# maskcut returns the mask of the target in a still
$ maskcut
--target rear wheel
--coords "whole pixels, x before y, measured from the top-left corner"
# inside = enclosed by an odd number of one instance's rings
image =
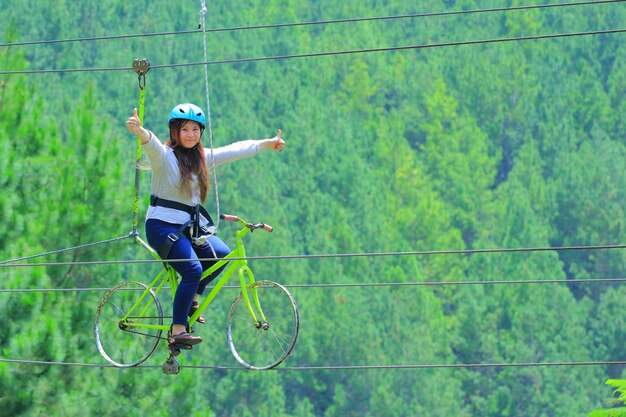
[[[285,360],[294,348],[298,334],[299,326],[299,314],[295,300],[288,290],[281,285],[271,281],[258,281],[245,287],[258,320],[254,320],[249,311],[242,293],[237,296],[229,312],[227,334],[228,342],[230,349],[237,361],[247,368],[260,370],[273,368]],[[252,295],[253,291],[257,292],[260,306],[267,320],[263,320],[255,305]]]
[[[139,282],[128,281],[117,285],[107,292],[99,304],[97,310],[94,330],[97,347],[102,356],[109,362],[118,367],[132,367],[144,362],[153,352],[160,341],[162,330],[140,327],[140,325],[163,325],[163,317],[161,305],[155,293],[144,284]]]

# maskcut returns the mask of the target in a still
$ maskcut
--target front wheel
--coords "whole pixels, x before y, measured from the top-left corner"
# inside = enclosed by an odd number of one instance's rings
[[[299,326],[299,314],[295,300],[289,291],[281,285],[271,281],[257,281],[246,287],[251,306],[256,316],[256,321],[251,315],[242,293],[237,296],[229,312],[227,334],[229,347],[238,362],[248,369],[263,370],[273,368],[285,360],[294,348],[298,334]],[[258,311],[254,298],[254,291],[258,296],[259,303],[262,313]]]
[[[143,362],[152,354],[160,340],[162,330],[154,327],[163,325],[163,317],[161,305],[155,293],[144,284],[139,282],[128,281],[117,285],[108,291],[98,305],[94,327],[96,344],[101,355],[109,362],[118,367],[130,367],[135,366]]]

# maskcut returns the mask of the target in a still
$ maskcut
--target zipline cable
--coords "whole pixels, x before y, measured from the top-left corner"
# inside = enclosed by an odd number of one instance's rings
[[[287,366],[274,368],[269,370],[282,371],[312,371],[329,370],[333,371],[344,370],[381,370],[404,369],[419,369],[484,368],[535,367],[576,366],[596,366],[625,365],[626,361],[563,361],[559,362],[529,362],[507,363],[470,363],[448,364],[410,364],[388,365],[338,365],[316,366]],[[213,369],[236,370],[248,370],[241,367],[219,366],[185,365],[180,368],[193,369]]]
[[[464,363],[442,364],[408,364],[386,365],[332,365],[310,366],[281,366],[265,371],[313,371],[370,370],[428,369],[506,368],[517,367],[562,367],[585,366],[603,366],[626,365],[626,361],[569,361],[547,362],[522,362],[500,363]],[[10,359],[0,358],[0,363],[37,365],[42,366],[63,366],[104,368],[123,369],[127,370],[132,369],[138,370],[149,369],[162,369],[161,365],[141,365],[133,367],[120,368],[110,364],[84,363],[56,361],[43,361],[20,359]],[[251,372],[250,370],[241,366],[205,365],[182,365],[180,369],[227,370]]]
[[[21,257],[3,261],[0,262],[0,268],[6,264],[21,261],[32,259],[45,256],[53,255],[69,251],[75,250],[82,249],[106,243],[110,243],[132,237],[131,235],[126,235],[119,237],[105,240],[86,244],[71,247],[52,251],[47,252],[35,255]],[[12,266],[17,266],[16,264]]]
[[[156,65],[150,67],[154,69],[188,67],[202,65],[217,65],[291,59],[369,53],[411,50],[431,49],[449,47],[526,41],[587,36],[614,34],[625,33],[626,29],[608,29],[604,30],[537,35],[507,38],[501,38],[466,41],[459,41],[438,43],[362,49],[298,54],[274,56],[243,58],[238,58],[222,60],[200,62]],[[126,67],[103,67],[97,68],[54,69],[34,70],[0,71],[0,75],[38,74],[82,72],[127,71],[133,69]]]
[[[626,278],[588,278],[584,279],[549,279],[543,280],[539,279],[525,280],[498,280],[488,281],[484,280],[464,281],[433,281],[411,282],[387,282],[353,283],[331,283],[309,284],[283,284],[283,286],[289,289],[297,288],[301,289],[316,288],[336,288],[347,287],[351,288],[358,287],[411,287],[434,286],[499,285],[549,284],[571,284],[594,283],[619,283],[626,282]],[[9,294],[26,293],[76,292],[105,292],[110,290],[110,287],[95,287],[91,288],[41,288],[19,289],[0,289],[0,294],[5,293]],[[223,286],[223,289],[240,290],[241,286]],[[164,285],[163,289],[170,289]],[[210,285],[207,289],[211,289]]]
[[[458,255],[467,255],[487,253],[507,253],[530,252],[560,251],[591,250],[626,249],[626,245],[622,244],[610,245],[569,246],[555,247],[498,248],[490,249],[467,249],[451,250],[417,251],[391,252],[350,253],[293,255],[278,255],[256,256],[237,257],[229,258],[232,260],[275,260],[298,259],[316,259],[362,257],[410,256]],[[49,262],[15,264],[17,261],[46,255],[46,253],[23,258],[19,258],[0,262],[0,269],[10,267],[30,267],[53,266],[82,265],[102,265],[155,263],[161,263],[164,261],[157,259],[131,260],[99,261]],[[196,259],[168,259],[167,263],[186,262]],[[198,261],[215,261],[220,259],[214,258],[199,258]],[[71,250],[75,248],[68,248],[61,251]]]
[[[386,16],[355,18],[337,19],[317,21],[271,24],[261,25],[206,29],[206,33],[253,30],[279,28],[304,26],[325,25],[371,21],[395,20],[400,19],[435,17],[500,12],[532,10],[533,9],[543,9],[565,7],[571,7],[612,3],[620,3],[626,0],[599,0],[597,1],[590,1],[550,4],[504,7],[496,8],[420,13]],[[200,30],[187,30],[183,31],[167,31],[150,33],[85,37],[80,38],[28,41],[8,43],[1,43],[0,47],[7,47],[64,43],[109,40],[114,40],[134,38],[179,35],[194,34],[200,32]]]

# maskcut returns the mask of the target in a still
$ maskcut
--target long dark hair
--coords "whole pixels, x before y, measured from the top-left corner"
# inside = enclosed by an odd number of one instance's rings
[[[184,193],[190,197],[192,194],[191,183],[192,185],[192,174],[196,174],[198,179],[201,202],[205,201],[209,188],[209,171],[206,164],[204,148],[201,140],[192,148],[186,148],[180,145],[180,131],[183,126],[190,121],[185,119],[172,119],[169,123],[170,136],[165,145],[172,148],[178,161],[181,177],[181,187]]]

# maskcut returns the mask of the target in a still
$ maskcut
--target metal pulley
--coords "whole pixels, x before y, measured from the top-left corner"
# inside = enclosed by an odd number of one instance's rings
[[[145,76],[150,68],[150,64],[147,58],[141,59],[134,59],[132,65],[133,70],[137,73],[138,76],[139,88],[142,89],[145,87]]]

